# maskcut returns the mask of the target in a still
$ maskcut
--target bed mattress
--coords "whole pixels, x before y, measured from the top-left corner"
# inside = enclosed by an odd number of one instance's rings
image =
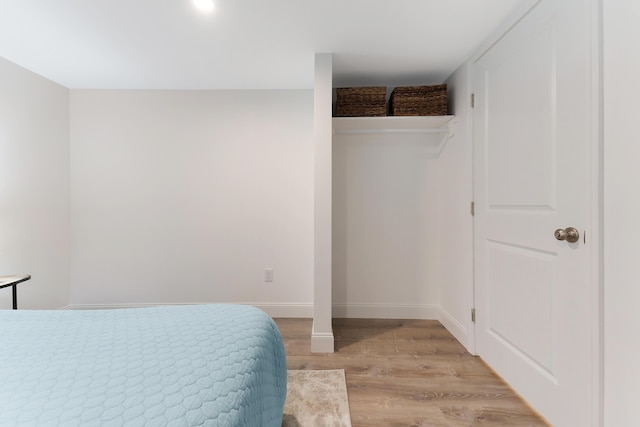
[[[258,308],[236,305],[204,305],[84,311],[0,311],[0,426],[280,426],[286,391],[286,359],[280,334],[273,320]]]

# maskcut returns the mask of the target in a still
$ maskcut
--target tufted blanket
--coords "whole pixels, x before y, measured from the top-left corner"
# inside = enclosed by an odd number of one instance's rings
[[[52,311],[0,310],[0,426],[270,426],[281,426],[287,379],[285,354],[280,334],[273,320],[257,308],[233,305],[188,306],[82,311]]]

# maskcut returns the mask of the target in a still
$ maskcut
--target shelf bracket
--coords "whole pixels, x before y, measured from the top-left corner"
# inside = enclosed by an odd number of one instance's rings
[[[441,154],[448,140],[455,136],[456,126],[458,122],[457,116],[453,118],[453,119],[446,123],[446,127],[442,128],[441,133],[441,138],[439,142],[435,147],[431,147],[428,151],[428,154],[438,156]]]

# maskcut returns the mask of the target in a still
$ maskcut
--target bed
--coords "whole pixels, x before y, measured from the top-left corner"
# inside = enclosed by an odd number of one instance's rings
[[[256,307],[236,305],[197,305],[104,310],[17,311],[0,310],[0,425],[23,426],[281,426],[287,379],[285,352],[279,331],[272,319]]]

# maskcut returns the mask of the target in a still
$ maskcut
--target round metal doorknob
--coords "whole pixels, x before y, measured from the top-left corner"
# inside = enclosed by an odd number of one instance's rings
[[[566,235],[567,235],[566,231],[563,229],[557,229],[556,231],[555,229],[554,235],[557,240],[562,241],[566,239]]]
[[[554,235],[556,239],[561,241],[565,240],[568,242],[573,243],[578,241],[580,236],[579,232],[576,228],[572,227],[567,227],[569,228],[555,230]]]

